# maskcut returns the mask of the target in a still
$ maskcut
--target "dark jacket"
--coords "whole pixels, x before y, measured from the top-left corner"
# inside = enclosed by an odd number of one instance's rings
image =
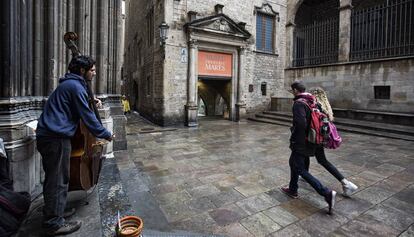
[[[299,102],[298,99],[304,99],[310,104],[314,103],[314,98],[311,94],[307,93],[302,93],[294,98],[294,103],[292,109],[293,117],[293,121],[291,129],[290,145],[290,149],[304,155],[313,156],[316,148],[315,145],[310,144],[306,142],[306,138],[308,130],[310,123],[310,110],[308,106],[302,102]]]
[[[95,136],[99,138],[108,138],[112,135],[108,130],[103,127],[96,117],[95,113],[90,108],[88,104],[88,95],[86,89],[86,83],[83,77],[72,73],[67,73],[64,77],[60,79],[58,86],[49,97],[43,109],[43,111],[38,121],[38,125],[36,131],[38,137],[46,136],[47,137],[63,137],[72,138],[81,119],[90,132]]]

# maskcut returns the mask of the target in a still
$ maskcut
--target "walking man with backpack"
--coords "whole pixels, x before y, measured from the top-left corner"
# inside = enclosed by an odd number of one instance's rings
[[[291,128],[290,147],[292,151],[289,161],[289,163],[291,174],[290,182],[288,187],[282,187],[281,189],[284,193],[293,198],[298,198],[298,180],[300,176],[306,181],[322,196],[328,204],[329,210],[328,214],[331,214],[335,205],[336,191],[328,189],[326,186],[322,185],[320,181],[310,174],[305,165],[306,160],[311,156],[315,155],[317,145],[307,142],[306,136],[307,137],[310,124],[311,114],[310,107],[304,103],[315,104],[315,98],[310,93],[306,93],[306,88],[301,82],[294,82],[291,86],[292,92],[294,96],[294,103],[292,108],[293,116],[293,123]]]

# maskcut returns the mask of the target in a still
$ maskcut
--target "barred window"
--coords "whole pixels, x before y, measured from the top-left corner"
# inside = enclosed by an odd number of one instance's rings
[[[149,12],[146,18],[147,28],[147,42],[148,46],[152,46],[153,45],[154,37],[154,25],[153,20],[154,16],[153,11],[154,13],[153,7]]]
[[[374,93],[375,99],[380,99],[389,100],[390,98],[390,86],[374,86]]]
[[[351,43],[350,60],[354,61],[392,57],[409,56],[414,54],[414,27],[413,20],[414,0],[381,0],[361,1],[356,1],[355,7],[352,12],[351,21]]]
[[[269,15],[263,13],[257,12],[256,27],[256,50],[264,52],[273,53],[274,53],[274,43],[275,37],[274,39],[275,23],[275,16]]]
[[[339,31],[339,1],[335,0],[326,0],[322,1],[304,0],[297,12],[295,18],[295,22],[296,26],[294,32],[294,37],[293,41],[294,45],[293,52],[293,60],[292,64],[296,67],[317,65],[335,63],[338,61]]]

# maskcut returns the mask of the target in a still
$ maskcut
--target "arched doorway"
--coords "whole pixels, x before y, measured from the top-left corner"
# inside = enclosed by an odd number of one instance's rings
[[[199,117],[203,117],[207,116],[207,109],[206,105],[204,101],[200,96],[198,99],[198,115]]]
[[[339,0],[304,0],[300,5],[295,15],[295,28],[293,34],[293,66],[303,66],[317,65],[338,62],[339,29]]]
[[[203,117],[214,118],[219,118],[230,119],[230,108],[231,86],[231,79],[227,79],[225,80],[221,79],[207,78],[200,77],[198,81],[198,93],[199,97],[198,102],[198,115]]]

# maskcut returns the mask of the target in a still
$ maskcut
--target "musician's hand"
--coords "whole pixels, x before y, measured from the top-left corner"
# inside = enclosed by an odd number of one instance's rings
[[[105,139],[110,142],[115,138],[115,134],[112,134],[109,138]]]
[[[100,99],[96,98],[94,98],[94,100],[96,104],[97,108],[102,108],[102,101]]]

